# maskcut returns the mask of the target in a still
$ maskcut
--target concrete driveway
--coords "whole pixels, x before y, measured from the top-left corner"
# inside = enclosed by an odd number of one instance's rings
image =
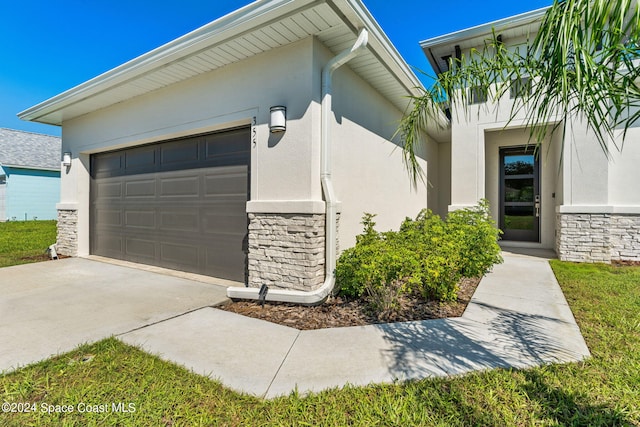
[[[215,305],[226,300],[226,287],[184,278],[81,258],[70,258],[61,260],[16,266],[0,269],[0,372],[7,371],[69,351],[83,343],[94,342],[104,338],[125,333],[181,315],[201,308]]]

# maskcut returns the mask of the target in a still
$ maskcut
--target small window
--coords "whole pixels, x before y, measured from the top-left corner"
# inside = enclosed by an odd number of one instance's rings
[[[531,80],[527,77],[516,79],[511,81],[510,90],[510,98],[513,99],[518,97],[522,97],[527,96],[531,94]]]
[[[486,88],[480,86],[476,86],[469,89],[469,98],[471,102],[471,104],[476,104],[483,103],[487,101],[487,92]]]
[[[0,175],[0,185],[5,184],[6,184],[6,175]]]

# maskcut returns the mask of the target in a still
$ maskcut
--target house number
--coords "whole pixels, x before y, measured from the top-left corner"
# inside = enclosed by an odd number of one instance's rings
[[[257,141],[257,131],[256,127],[257,123],[257,119],[256,116],[253,116],[252,121],[252,143],[253,147],[256,147]]]

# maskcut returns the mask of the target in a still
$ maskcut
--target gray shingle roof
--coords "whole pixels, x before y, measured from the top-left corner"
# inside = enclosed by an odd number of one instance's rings
[[[3,128],[0,128],[0,165],[15,166],[34,169],[39,169],[60,170],[61,156],[61,138],[53,136]]]

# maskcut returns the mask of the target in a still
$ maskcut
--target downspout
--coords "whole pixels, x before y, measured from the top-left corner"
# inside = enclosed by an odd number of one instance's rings
[[[354,58],[368,45],[368,33],[366,29],[362,29],[354,45],[335,56],[323,67],[321,75],[322,84],[321,95],[321,171],[320,178],[325,201],[325,281],[319,288],[312,291],[269,289],[265,296],[267,301],[276,301],[310,305],[319,304],[327,298],[333,289],[335,284],[334,270],[336,265],[337,253],[336,249],[337,239],[337,201],[333,190],[332,175],[330,125],[330,117],[332,110],[332,75],[334,71]],[[259,288],[237,287],[229,287],[227,291],[227,297],[237,299],[259,299]]]

